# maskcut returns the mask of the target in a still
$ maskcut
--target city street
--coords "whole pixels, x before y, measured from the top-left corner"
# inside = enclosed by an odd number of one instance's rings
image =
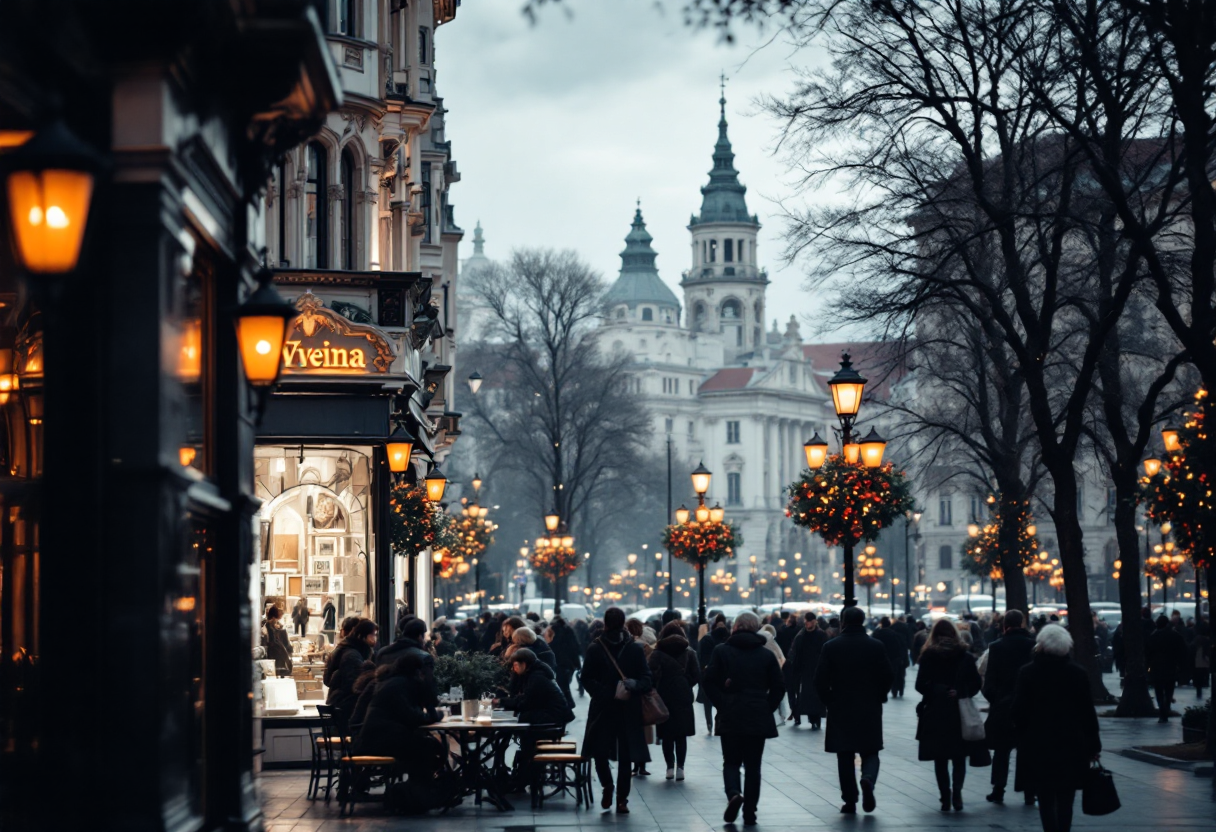
[[[758,829],[804,830],[817,829],[902,830],[980,829],[1034,832],[1041,828],[1036,810],[1024,806],[1020,794],[1009,792],[1006,805],[987,804],[990,768],[969,769],[964,793],[965,809],[960,813],[940,813],[931,764],[916,762],[915,706],[920,697],[910,692],[907,698],[887,703],[884,724],[886,746],[876,793],[879,808],[871,815],[841,816],[834,757],[823,753],[823,733],[787,726],[766,747]],[[635,778],[628,817],[598,810],[599,787],[592,789],[597,802],[593,810],[577,809],[570,797],[547,801],[543,812],[532,813],[525,795],[513,799],[517,810],[503,814],[488,806],[477,811],[470,799],[444,816],[436,813],[421,817],[387,817],[375,803],[360,804],[353,818],[340,818],[336,799],[329,804],[305,798],[306,772],[265,772],[260,779],[268,832],[327,832],[340,829],[379,830],[424,828],[440,832],[526,831],[531,829],[620,826],[638,830],[670,832],[707,832],[728,827],[721,818],[725,803],[721,784],[719,740],[702,734],[690,739],[686,782],[665,781],[661,752],[654,746],[649,777]],[[1126,758],[1114,752],[1131,746],[1180,742],[1181,729],[1176,719],[1164,726],[1151,719],[1125,720],[1102,719],[1103,764],[1114,773],[1123,808],[1113,816],[1093,817],[1082,815],[1078,794],[1074,829],[1212,830],[1214,811],[1210,779]],[[570,728],[571,737],[581,741],[587,699],[577,700],[578,720]],[[1177,709],[1192,704],[1194,689],[1184,688],[1177,693]],[[1117,679],[1108,676],[1107,684],[1117,688]],[[698,726],[704,726],[698,706]]]

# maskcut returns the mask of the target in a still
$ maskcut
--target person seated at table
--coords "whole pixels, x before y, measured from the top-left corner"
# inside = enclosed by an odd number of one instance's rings
[[[407,654],[392,665],[380,668],[361,729],[355,738],[353,751],[357,755],[386,756],[395,758],[411,778],[433,776],[443,763],[442,744],[431,735],[419,729],[439,721],[439,716],[425,680],[423,662],[417,654]]]
[[[355,625],[350,635],[341,641],[328,660],[323,676],[323,682],[330,689],[325,703],[339,709],[341,719],[346,721],[358,698],[353,687],[364,669],[364,663],[370,660],[379,628],[374,622],[364,619]]]
[[[517,713],[520,724],[551,726],[543,732],[529,730],[520,735],[520,751],[516,756],[513,783],[521,787],[530,782],[532,758],[537,740],[554,732],[552,726],[563,727],[574,719],[574,714],[557,684],[553,670],[539,659],[535,652],[527,648],[519,648],[510,658],[511,688],[519,692],[500,699],[500,708]]]

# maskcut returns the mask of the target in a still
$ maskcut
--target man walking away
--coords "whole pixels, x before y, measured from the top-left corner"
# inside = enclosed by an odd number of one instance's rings
[[[742,807],[745,825],[755,825],[761,785],[761,764],[766,739],[778,736],[773,714],[786,693],[781,670],[773,653],[766,649],[766,640],[758,633],[760,621],[754,613],[743,612],[734,619],[732,633],[726,641],[715,648],[702,679],[702,686],[718,712],[715,729],[722,742],[724,788],[729,799],[723,820],[733,823]],[[740,766],[745,769],[745,782],[740,789]]]
[[[883,644],[865,633],[864,625],[865,615],[859,607],[847,607],[842,614],[843,629],[840,636],[824,644],[814,679],[814,686],[819,698],[828,707],[829,717],[825,740],[825,751],[836,754],[843,803],[842,814],[855,814],[858,797],[858,784],[854,769],[854,755],[861,756],[861,774],[860,787],[864,810],[871,813],[876,807],[874,790],[879,770],[879,752],[883,747],[882,723],[883,705],[893,681],[893,673]]]
[[[986,741],[994,753],[991,776],[992,792],[985,798],[990,802],[1003,804],[1008,778],[1011,753],[1017,742],[1012,722],[1012,710],[1017,678],[1020,670],[1032,660],[1035,640],[1023,626],[1024,620],[1022,611],[1014,609],[1004,614],[1004,633],[989,646],[987,666],[982,692],[989,705],[989,713],[985,723]],[[1033,791],[1027,788],[1025,792],[1025,801],[1029,806],[1034,803]],[[1020,781],[1015,777],[1015,786]]]
[[[910,664],[907,645],[904,639],[893,629],[891,620],[885,616],[880,619],[880,628],[873,633],[873,637],[882,643],[885,649],[892,668],[893,678],[891,693],[892,698],[903,697],[907,668]]]
[[[1162,615],[1157,618],[1155,629],[1148,639],[1146,651],[1150,683],[1153,685],[1159,709],[1159,723],[1168,723],[1179,668],[1184,664],[1186,647],[1184,639],[1170,624],[1169,619]]]
[[[796,727],[800,724],[802,715],[808,717],[812,730],[819,730],[825,708],[815,689],[814,680],[819,664],[822,649],[828,638],[815,616],[808,613],[805,620],[805,628],[794,640],[791,653],[788,657],[785,669],[791,690],[792,718]]]

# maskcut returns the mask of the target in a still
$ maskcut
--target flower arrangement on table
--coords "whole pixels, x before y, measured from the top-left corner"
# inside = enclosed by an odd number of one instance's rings
[[[827,545],[834,546],[846,541],[876,540],[882,530],[915,508],[910,486],[903,471],[895,469],[891,462],[872,469],[860,463],[849,463],[840,455],[831,455],[817,470],[806,469],[798,480],[786,488],[789,498],[786,513],[795,524],[821,536]]]

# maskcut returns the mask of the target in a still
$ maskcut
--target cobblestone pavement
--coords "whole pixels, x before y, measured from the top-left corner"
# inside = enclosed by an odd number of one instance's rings
[[[838,830],[927,832],[931,830],[1006,830],[1014,832],[1041,830],[1036,809],[1023,806],[1020,795],[1010,792],[1005,806],[986,803],[991,768],[968,769],[962,813],[940,813],[931,763],[916,762],[914,707],[919,697],[912,694],[885,706],[885,747],[876,794],[879,808],[871,815],[841,816],[834,756],[823,752],[823,733],[787,725],[766,747],[758,831]],[[539,832],[581,832],[578,827],[603,830],[621,826],[637,832],[704,832],[734,828],[722,821],[725,799],[722,788],[719,740],[705,736],[698,705],[698,724],[703,733],[690,739],[686,782],[665,781],[660,749],[652,748],[651,777],[635,778],[628,817],[598,811],[599,787],[594,810],[576,809],[571,797],[547,801],[543,811],[533,813],[526,795],[512,797],[516,810],[504,814],[487,805],[477,810],[470,799],[447,814],[410,817],[385,816],[378,804],[361,803],[353,818],[339,818],[337,802],[311,801],[306,798],[307,773],[297,771],[264,773],[260,780],[268,832],[329,832],[352,829],[374,832],[421,827],[438,832]],[[1216,814],[1211,781],[1185,771],[1165,768],[1119,756],[1115,751],[1135,745],[1172,743],[1182,739],[1177,718],[1162,726],[1153,719],[1124,720],[1102,719],[1103,764],[1113,771],[1123,807],[1115,816],[1089,817],[1081,814],[1078,795],[1074,828],[1134,830],[1215,830]],[[570,736],[581,740],[586,699],[577,701],[578,721],[571,726]],[[1194,689],[1182,687],[1177,694],[1177,710],[1194,702]]]

